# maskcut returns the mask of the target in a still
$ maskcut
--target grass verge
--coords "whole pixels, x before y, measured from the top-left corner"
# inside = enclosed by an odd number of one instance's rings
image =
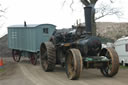
[[[120,65],[120,68],[123,69],[128,69],[128,66],[124,66]]]
[[[4,68],[0,68],[0,73],[5,71],[5,69]]]

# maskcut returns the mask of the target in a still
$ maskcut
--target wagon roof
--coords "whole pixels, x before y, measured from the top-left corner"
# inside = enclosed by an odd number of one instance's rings
[[[31,28],[39,26],[47,25],[56,26],[52,24],[27,24],[27,26],[25,26]],[[12,25],[7,28],[18,28],[25,27],[23,24],[21,25]]]

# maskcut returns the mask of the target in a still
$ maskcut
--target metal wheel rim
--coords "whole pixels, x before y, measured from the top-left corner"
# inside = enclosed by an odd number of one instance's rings
[[[75,63],[73,57],[71,53],[68,55],[67,63],[68,67],[67,65],[68,72],[67,75],[68,73],[68,78],[71,79],[74,75],[75,71],[74,64]]]
[[[21,57],[20,53],[14,50],[13,49],[13,53],[12,51],[14,61],[19,62]]]
[[[114,52],[114,49],[110,48],[106,48],[105,50],[104,48],[105,53],[101,55],[108,57],[106,58],[110,59],[110,61],[106,67],[102,67],[101,69],[101,73],[102,72],[104,76],[111,77],[117,74],[119,67],[119,59],[117,54],[115,50]]]
[[[106,51],[105,56],[109,59],[110,59],[109,65],[105,68],[104,67],[104,71],[103,69],[104,73],[110,74],[112,69],[112,60],[110,56],[110,54],[107,49],[107,53]]]
[[[66,63],[66,73],[68,77],[70,80],[74,80],[79,79],[80,75],[82,71],[83,64],[82,57],[79,50],[77,49],[71,49],[67,52]]]
[[[34,65],[36,65],[37,61],[37,60],[36,56],[37,58],[36,54],[32,54],[30,58],[31,63]]]

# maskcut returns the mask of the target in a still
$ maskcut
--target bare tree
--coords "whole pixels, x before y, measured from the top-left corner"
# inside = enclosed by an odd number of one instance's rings
[[[4,17],[4,13],[6,12],[7,8],[2,8],[2,5],[0,3],[0,17]]]
[[[0,18],[1,20],[4,16],[4,18],[6,17],[3,15],[5,15],[7,8],[3,8],[1,4],[0,5]],[[5,24],[2,22],[0,22],[0,28]]]
[[[111,15],[116,15],[119,19],[122,14],[123,16],[123,13],[121,11],[121,9],[113,7],[112,8],[110,4],[106,4],[102,2],[98,8],[96,8],[96,13],[95,11],[96,18],[95,16],[95,21],[100,19],[106,16]]]
[[[121,11],[119,9],[110,7],[110,6],[103,4],[102,3],[100,7],[96,9],[96,13],[95,10],[95,6],[98,0],[80,0],[81,3],[86,7],[92,7],[93,8],[92,12],[93,10],[92,14],[93,12],[92,17],[93,19],[92,20],[94,21],[92,25],[93,25],[92,34],[95,35],[96,35],[96,26],[95,21],[108,15],[115,15],[120,16],[121,15]],[[71,7],[74,2],[74,0],[72,0],[72,4],[71,2],[70,7],[71,9]],[[114,3],[114,1],[112,0],[108,0],[112,3]],[[64,0],[63,6],[64,5],[67,0]],[[99,16],[95,17],[95,15],[96,14]]]
[[[112,7],[111,6],[104,3],[101,3],[98,9],[97,7],[96,10],[97,11],[93,10],[94,12],[92,13],[94,13],[92,17],[93,17],[94,23],[91,25],[93,25],[92,34],[95,35],[96,35],[96,26],[95,21],[109,15],[117,15],[115,16],[120,17],[122,15],[122,11],[121,13],[120,9]],[[82,3],[86,6],[90,6],[94,8],[95,9],[95,6],[98,0],[81,0]],[[114,1],[112,0],[108,0],[112,3],[114,3]],[[99,15],[97,16],[94,15]]]

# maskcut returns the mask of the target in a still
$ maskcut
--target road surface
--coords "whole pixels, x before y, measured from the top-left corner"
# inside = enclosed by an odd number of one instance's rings
[[[14,69],[9,71],[13,71],[12,74],[14,75],[10,75],[6,78],[0,80],[0,85],[128,85],[128,69],[120,69],[118,74],[114,77],[112,78],[107,78],[102,75],[98,69],[90,69],[86,70],[84,69],[79,80],[69,80],[66,75],[65,70],[65,69],[59,66],[56,66],[56,68],[54,72],[44,72],[39,64],[35,66],[34,66],[27,60],[23,60],[19,63],[15,63],[13,68],[11,69]]]

